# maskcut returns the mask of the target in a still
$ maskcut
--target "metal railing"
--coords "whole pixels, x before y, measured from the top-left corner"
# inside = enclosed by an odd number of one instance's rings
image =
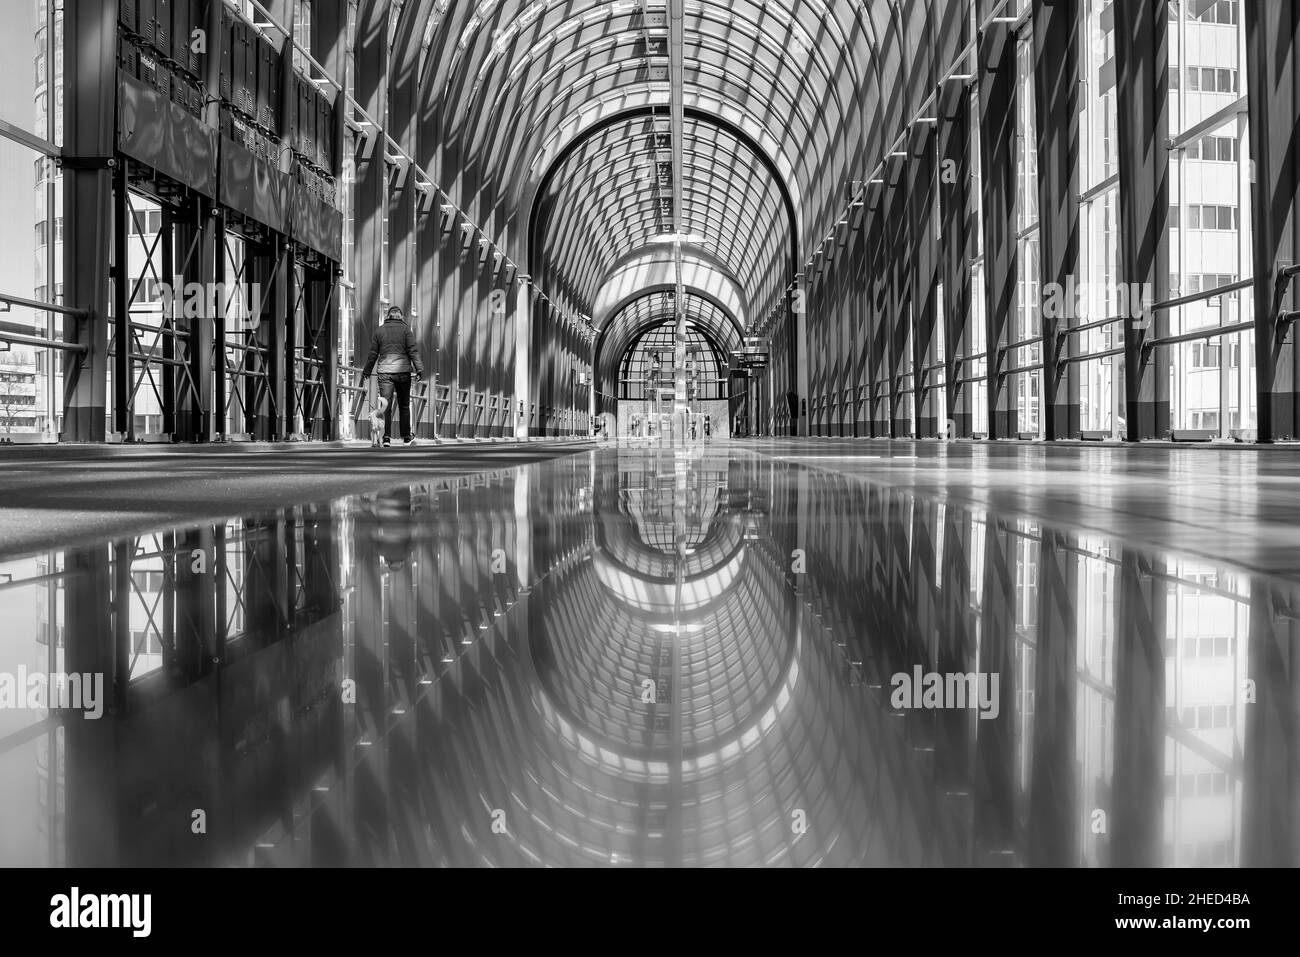
[[[74,308],[6,293],[0,293],[0,305],[6,307],[1,311],[5,311],[14,306],[31,309],[39,312],[51,312],[83,320],[88,318],[89,314],[86,310]],[[90,350],[85,344],[74,343],[37,336],[0,331],[0,340],[11,344],[53,349],[78,354],[87,354]]]

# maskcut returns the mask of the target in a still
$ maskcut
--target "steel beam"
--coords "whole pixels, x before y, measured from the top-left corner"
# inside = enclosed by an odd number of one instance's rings
[[[1300,626],[1295,615],[1300,609],[1300,590],[1253,577],[1250,586],[1249,644],[1244,659],[1249,668],[1233,690],[1240,695],[1240,707],[1232,710],[1245,713],[1244,737],[1240,866],[1293,867],[1300,863],[1300,705]]]
[[[1011,352],[1000,348],[1010,341],[1009,333],[1017,310],[1018,262],[1017,211],[1017,85],[1018,79],[1016,39],[1006,23],[994,21],[988,24],[978,37],[978,85],[983,233],[986,347],[988,355],[985,383],[989,421],[988,434],[991,439],[1015,438],[1018,430],[1016,406],[1004,374]],[[1000,5],[984,0],[977,6],[982,14]]]
[[[1115,0],[1115,45],[1120,224],[1120,281],[1152,291],[1152,302],[1168,299],[1169,272],[1168,229],[1169,224],[1168,83],[1168,4],[1163,0]],[[1124,316],[1127,437],[1129,441],[1166,437],[1171,427],[1167,351],[1144,349],[1145,341],[1168,334],[1168,316],[1145,305],[1140,314]]]
[[[387,200],[388,171],[384,160],[386,130],[368,124],[364,131],[375,143],[369,157],[357,155],[354,194],[354,236],[352,278],[355,284],[355,312],[352,318],[352,341],[356,352],[351,365],[362,366],[374,330],[381,321],[382,299],[386,274],[384,222],[383,214]],[[356,13],[356,39],[354,52],[354,97],[368,115],[383,123],[387,113],[389,58],[389,5],[375,0],[364,0]]]
[[[1044,0],[1033,5],[1035,117],[1037,132],[1040,290],[1045,292],[1053,283],[1063,290],[1070,288],[1069,280],[1079,266],[1080,183],[1078,45],[1081,25],[1079,0]],[[1077,364],[1059,362],[1073,352],[1074,337],[1058,338],[1058,334],[1068,321],[1058,316],[1048,316],[1042,306],[1046,296],[1040,291],[1039,303],[1033,304],[1041,322],[1041,350],[1045,367],[1045,393],[1043,397],[1044,437],[1049,440],[1077,438],[1080,433],[1079,374]]]
[[[888,437],[903,438],[911,435],[915,424],[908,419],[905,432],[902,378],[909,350],[908,345],[911,331],[910,312],[912,301],[912,266],[910,252],[909,203],[907,170],[903,164],[891,162],[887,168],[891,170],[883,203],[885,256],[888,263],[889,288],[888,307],[883,317],[885,346],[882,384],[888,388]]]
[[[1032,759],[1028,792],[1028,831],[1027,866],[1070,867],[1079,864],[1079,836],[1083,827],[1079,802],[1076,714],[1079,556],[1062,533],[1043,528],[1036,558],[1038,570],[1036,629],[1037,639],[1034,657]]]
[[[1018,821],[1015,811],[1017,794],[1015,741],[1017,713],[1016,656],[1018,592],[1016,549],[1021,540],[1014,528],[990,514],[985,518],[985,536],[978,671],[981,676],[998,674],[999,708],[997,717],[976,717],[973,819],[976,865],[1012,865],[1019,844]]]
[[[135,436],[131,397],[132,364],[131,360],[132,344],[130,313],[132,279],[129,269],[128,241],[129,213],[127,180],[124,166],[118,166],[112,179],[113,279],[113,296],[112,319],[113,324],[112,409],[114,430],[123,441],[133,441]]]
[[[1300,3],[1295,0],[1274,0],[1270,2],[1241,4],[1245,16],[1250,152],[1253,169],[1251,199],[1258,440],[1266,443],[1300,436],[1300,344],[1291,325],[1279,328],[1278,317],[1282,309],[1296,309],[1295,282],[1280,278],[1280,268],[1296,262],[1300,251],[1300,223],[1297,216],[1297,195],[1300,190],[1300,165],[1293,147],[1297,110],[1300,105],[1300,64],[1296,63],[1300,40]]]
[[[868,341],[869,419],[871,437],[888,437],[891,433],[891,406],[888,400],[890,385],[889,347],[891,330],[888,319],[891,315],[889,257],[886,242],[886,208],[882,189],[868,190],[867,238],[871,287],[866,330]]]
[[[65,305],[86,311],[87,319],[63,318],[63,340],[87,347],[85,353],[63,353],[64,415],[62,438],[69,441],[102,442],[106,437],[106,404],[110,302],[109,263],[114,244],[113,187],[119,173],[106,164],[114,152],[116,89],[118,0],[106,0],[100,3],[75,2],[64,4],[64,91],[65,113],[64,147],[65,155],[102,158],[105,164],[64,166],[63,214],[65,225],[64,259]]]
[[[923,124],[917,132],[918,142],[907,165],[910,276],[911,292],[910,302],[913,409],[913,434],[918,438],[931,438],[940,434],[937,393],[925,387],[930,374],[925,371],[936,359],[937,342],[935,336],[938,313],[937,291],[940,280],[939,259],[933,232],[935,205],[936,136],[931,124]]]
[[[212,360],[213,369],[211,401],[209,407],[211,411],[211,426],[209,433],[215,439],[226,440],[229,428],[227,405],[231,397],[230,390],[237,389],[236,383],[232,382],[227,370],[226,349],[226,317],[227,295],[223,292],[217,299],[212,320]],[[224,212],[215,206],[209,218],[213,244],[212,277],[217,289],[225,290],[227,257],[226,248],[226,226]]]
[[[177,428],[179,436],[189,441],[208,442],[213,438],[213,410],[221,407],[214,406],[213,390],[221,357],[216,351],[218,340],[215,335],[215,316],[210,317],[206,314],[183,320],[188,336],[187,346],[188,380],[193,383],[194,389],[185,388],[178,399],[179,414]],[[223,255],[214,207],[207,199],[193,199],[188,207],[192,217],[176,224],[179,249],[188,251],[178,277],[185,283],[196,282],[205,290],[213,288],[217,266]]]
[[[945,367],[944,372],[947,395],[948,438],[969,437],[973,429],[970,390],[962,380],[963,368],[958,358],[970,351],[972,300],[970,264],[975,254],[975,228],[971,197],[970,140],[970,94],[963,84],[946,84],[940,93],[939,154],[939,203],[940,207],[939,254],[944,296]]]
[[[174,290],[169,304],[170,314],[165,310],[159,316],[159,336],[163,364],[159,372],[162,387],[156,390],[161,405],[161,432],[169,437],[175,435],[177,423],[176,408],[177,404],[176,359],[176,336],[177,324],[183,317],[183,299],[184,285],[180,290]],[[161,207],[160,264],[156,270],[163,282],[170,282],[176,273],[175,240],[176,217],[171,206],[165,203]]]
[[[1159,577],[1164,571],[1162,562],[1125,549],[1121,557],[1116,608],[1114,760],[1112,807],[1108,810],[1110,843],[1109,865],[1123,867],[1157,867],[1163,863],[1162,817],[1164,808],[1165,724],[1166,697],[1164,640],[1166,631],[1167,582]]]
[[[63,594],[64,666],[67,672],[102,676],[101,704],[105,713],[97,720],[73,719],[64,723],[66,817],[65,822],[66,865],[73,867],[115,865],[119,859],[119,837],[120,797],[117,785],[118,717],[120,699],[116,693],[117,645],[113,637],[120,631],[129,640],[129,560],[125,591],[113,562],[123,562],[127,548],[105,544],[67,551],[64,558],[65,582]]]

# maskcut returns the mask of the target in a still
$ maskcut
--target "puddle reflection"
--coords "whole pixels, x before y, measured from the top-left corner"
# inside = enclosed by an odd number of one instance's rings
[[[1293,659],[1298,589],[1197,561],[1143,552],[1094,535],[971,510],[745,452],[606,450],[530,466],[0,562],[0,865],[387,865],[1295,865],[1297,695]],[[102,675],[102,716],[91,720],[63,677]]]

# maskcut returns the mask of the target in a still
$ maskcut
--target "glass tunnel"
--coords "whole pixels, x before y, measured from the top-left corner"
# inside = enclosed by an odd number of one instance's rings
[[[703,414],[720,434],[1000,439],[1277,442],[1296,438],[1294,160],[1285,147],[1295,114],[1290,7],[1225,0],[990,0],[513,2],[422,0],[123,0],[90,4],[25,0],[6,9],[7,62],[18,63],[3,108],[5,240],[36,258],[14,257],[1,276],[4,438],[15,443],[365,439],[365,347],[389,304],[403,309],[429,366],[414,392],[414,434],[432,439],[628,434],[633,417],[679,435]],[[654,323],[690,339],[687,354],[647,369],[637,332]]]
[[[13,0],[0,15],[0,867],[1292,867],[1300,863],[1300,459],[1300,310],[1299,3],[1209,0]]]

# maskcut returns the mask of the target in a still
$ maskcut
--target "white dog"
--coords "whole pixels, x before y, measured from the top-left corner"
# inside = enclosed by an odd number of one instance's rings
[[[372,428],[372,446],[378,447],[382,445],[384,429],[384,416],[389,403],[387,399],[379,397],[372,411],[370,417]]]

